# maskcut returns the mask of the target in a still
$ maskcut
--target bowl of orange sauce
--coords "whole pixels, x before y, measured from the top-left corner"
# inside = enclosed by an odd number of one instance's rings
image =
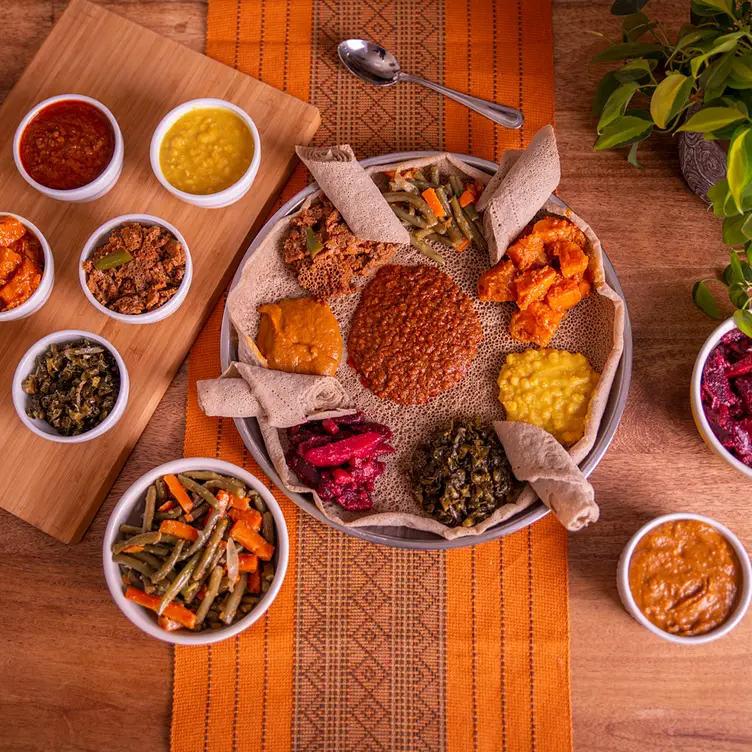
[[[752,599],[752,566],[748,555],[740,540],[725,526],[703,515],[687,513],[675,513],[657,517],[638,530],[625,547],[618,564],[617,585],[623,605],[636,621],[658,636],[675,643],[701,644],[713,641],[727,634],[743,619]]]

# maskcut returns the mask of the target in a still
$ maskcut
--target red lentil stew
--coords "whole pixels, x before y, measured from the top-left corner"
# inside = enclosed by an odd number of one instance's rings
[[[23,167],[34,180],[48,188],[60,190],[72,190],[89,184],[105,171],[113,156],[115,144],[115,134],[109,119],[100,109],[86,102],[75,100],[55,102],[41,110],[29,123],[23,132],[20,145],[20,154]]]

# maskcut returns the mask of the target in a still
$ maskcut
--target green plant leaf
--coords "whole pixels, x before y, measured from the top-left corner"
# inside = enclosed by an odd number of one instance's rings
[[[745,220],[745,216],[741,213],[736,216],[726,216],[723,222],[722,229],[722,237],[724,244],[732,246],[738,246],[742,245],[746,242],[747,238],[742,232],[741,228]]]
[[[650,75],[650,72],[657,66],[657,61],[653,59],[650,60],[638,58],[627,63],[618,70],[614,72],[615,77],[623,83],[639,80]]]
[[[713,15],[720,13],[724,13],[734,19],[733,8],[733,0],[693,0],[692,5],[694,10],[699,13],[706,11]]]
[[[729,52],[737,48],[739,40],[744,34],[743,32],[734,32],[717,38],[708,51],[701,55],[692,59],[690,63],[691,74],[696,78],[701,67],[710,57],[717,54]]]
[[[745,221],[742,225],[741,230],[747,239],[747,241],[752,240],[752,214],[748,214],[744,213]]]
[[[745,55],[733,58],[731,69],[728,80],[728,84],[731,88],[743,90],[752,88],[752,55]]]
[[[730,142],[727,157],[727,176],[729,187],[738,208],[742,211],[742,194],[752,181],[752,128],[748,125],[741,125],[736,130]]]
[[[692,293],[693,301],[698,308],[711,318],[718,319],[722,318],[718,305],[708,287],[704,281],[697,281],[693,287]]]
[[[691,116],[687,122],[676,130],[679,131],[706,133],[716,131],[729,125],[737,123],[745,119],[745,117],[737,108],[729,107],[712,107],[708,108],[703,108]]]
[[[725,89],[727,80],[731,71],[732,66],[734,59],[734,52],[729,52],[713,61],[705,70],[698,81],[700,87],[704,92],[705,101],[711,101],[720,97]]]
[[[675,51],[679,51],[703,41],[713,38],[717,38],[721,33],[714,29],[697,29],[693,26],[689,24],[689,31],[685,34],[681,35],[677,43],[674,48]]]
[[[638,161],[637,156],[637,152],[640,142],[635,142],[631,147],[627,158],[629,163],[638,168],[643,168],[643,165]]]
[[[612,15],[621,16],[628,16],[632,14],[635,14],[643,8],[647,4],[648,0],[615,0],[610,11]]]
[[[752,314],[747,310],[736,310],[733,315],[737,328],[749,337],[752,337]]]
[[[648,31],[650,27],[650,22],[646,14],[640,12],[636,12],[631,14],[624,16],[622,23],[622,36],[625,42],[636,41]]]
[[[736,308],[744,308],[748,303],[749,297],[746,290],[746,285],[739,283],[732,283],[729,287],[728,291],[729,299]]]
[[[592,108],[592,117],[600,115],[606,103],[613,92],[619,87],[620,83],[613,71],[605,74],[599,83],[596,92]]]
[[[675,117],[679,111],[689,100],[689,96],[692,90],[692,79],[677,72],[668,75],[656,88],[653,92],[650,103],[650,114],[658,128],[666,128]]]
[[[727,265],[724,269],[722,273],[721,277],[723,284],[729,287],[733,283],[731,277],[732,270],[730,265]]]
[[[752,241],[747,241],[749,242],[745,243],[744,249],[747,260],[752,265]]]
[[[601,116],[597,125],[597,129],[598,135],[602,133],[604,128],[617,118],[623,116],[630,101],[639,87],[638,83],[631,82],[622,85],[611,94],[603,109]]]
[[[740,262],[745,281],[748,285],[752,280],[752,267],[746,260]]]
[[[733,283],[742,284],[744,281],[744,275],[742,269],[740,260],[737,252],[732,250],[730,253],[730,276],[729,274],[730,284],[735,284]]]
[[[730,216],[726,212],[726,204],[727,200],[730,196],[728,185],[728,181],[724,178],[716,182],[707,192],[707,196],[712,206],[714,215],[720,217]],[[734,214],[738,214],[735,204],[732,200]]]
[[[647,138],[653,130],[652,122],[640,116],[628,115],[617,118],[604,129],[597,139],[594,145],[594,150],[601,150],[617,148],[628,145]]]
[[[629,42],[627,43],[617,44],[607,48],[593,57],[593,62],[626,60],[635,58],[648,57],[652,57],[661,58],[666,57],[666,50],[662,45],[655,43]]]

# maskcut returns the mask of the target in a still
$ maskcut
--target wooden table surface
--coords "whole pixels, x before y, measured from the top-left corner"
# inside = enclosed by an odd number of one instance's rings
[[[693,281],[723,266],[726,254],[720,240],[720,223],[684,185],[672,140],[664,137],[640,151],[644,170],[632,169],[621,154],[593,154],[589,108],[600,69],[588,61],[600,45],[582,30],[618,31],[608,14],[611,0],[554,0],[557,134],[564,173],[559,193],[598,231],[624,286],[634,331],[633,381],[628,405],[612,447],[592,477],[602,514],[598,524],[569,538],[573,724],[576,750],[612,751],[735,750],[752,749],[752,615],[725,640],[689,649],[662,641],[633,622],[620,605],[615,586],[616,563],[623,545],[641,524],[659,513],[682,510],[706,513],[731,527],[750,549],[752,542],[752,521],[745,492],[750,484],[705,448],[694,427],[687,397],[694,356],[715,324],[694,308],[689,297]],[[107,593],[101,570],[101,541],[108,515],[121,492],[145,470],[182,454],[187,368],[184,364],[82,543],[68,548],[0,510],[0,749],[14,752],[80,750],[168,750],[171,689],[171,649],[137,631],[123,619]],[[3,43],[0,47],[0,99],[7,94],[65,6],[64,0],[7,0],[3,5]],[[193,48],[204,49],[206,0],[110,0],[102,5]],[[666,0],[649,4],[650,15],[683,22],[688,12],[688,0]]]

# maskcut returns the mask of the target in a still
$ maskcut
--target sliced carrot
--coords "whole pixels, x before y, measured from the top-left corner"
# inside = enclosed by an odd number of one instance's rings
[[[252,530],[258,532],[261,528],[263,519],[261,513],[254,509],[245,510],[230,508],[228,514],[234,521],[243,520],[248,523]]]
[[[473,205],[477,199],[477,195],[473,187],[468,187],[463,193],[459,200],[460,206],[463,208],[472,203]]]
[[[196,614],[184,607],[178,604],[173,602],[166,607],[163,613],[166,617],[173,620],[190,629],[193,629],[196,623]],[[129,600],[149,609],[156,611],[159,607],[161,601],[161,597],[157,595],[150,595],[137,588],[129,587],[125,593],[125,597]]]
[[[171,499],[170,498],[156,509],[161,512],[168,511],[176,507],[176,502]]]
[[[169,489],[175,499],[185,512],[189,512],[193,508],[193,503],[184,487],[182,485],[176,476],[172,474],[168,474],[163,477]]]
[[[437,218],[442,218],[446,216],[445,210],[436,193],[435,189],[431,187],[422,192],[422,196],[426,201]]]
[[[245,520],[240,519],[236,522],[230,532],[230,537],[242,544],[247,549],[255,554],[264,561],[271,561],[275,548],[269,543],[257,532],[252,529]]]
[[[159,532],[187,540],[194,541],[198,538],[198,530],[190,525],[180,521],[174,520],[163,520],[160,525]]]
[[[455,245],[455,249],[459,254],[465,250],[470,246],[470,242],[467,238],[463,237],[461,241]]]
[[[260,573],[257,569],[255,572],[250,573],[248,578],[247,585],[247,589],[249,593],[257,594],[261,592],[261,580]]]
[[[183,625],[179,622],[175,620],[169,618],[163,615],[158,617],[158,623],[160,627],[166,631],[170,632],[179,630],[183,628]]]
[[[140,552],[144,550],[144,545],[132,545],[127,547],[122,550],[123,553],[135,553]]]
[[[258,571],[258,556],[255,554],[242,554],[238,556],[239,562],[239,571],[251,573]]]
[[[241,497],[234,495],[236,494],[229,493],[230,499],[230,506],[237,509],[246,510],[249,508],[250,501],[249,497]]]

